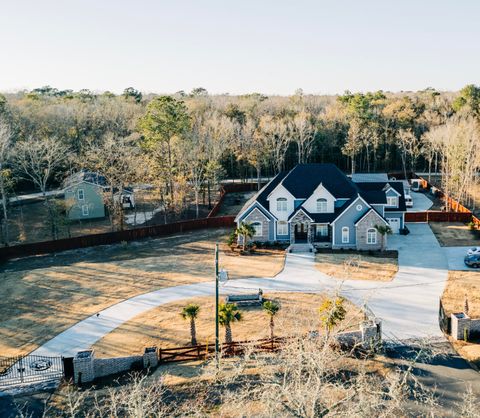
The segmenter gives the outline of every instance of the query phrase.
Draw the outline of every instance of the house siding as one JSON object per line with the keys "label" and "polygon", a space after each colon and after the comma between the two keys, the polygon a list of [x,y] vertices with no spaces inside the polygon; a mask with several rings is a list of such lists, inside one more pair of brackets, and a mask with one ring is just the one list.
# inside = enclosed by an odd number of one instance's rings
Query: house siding
{"label": "house siding", "polygon": [[[356,246],[356,239],[355,222],[371,208],[367,205],[360,199],[356,199],[354,203],[344,212],[341,215],[338,219],[333,225],[334,233],[334,241],[332,244],[333,248],[350,248]],[[342,228],[345,226],[349,228],[349,243],[347,244],[342,243]],[[357,205],[361,205],[362,209],[357,211]]]}
{"label": "house siding", "polygon": [[[357,224],[356,229],[356,237],[357,239],[356,246],[358,250],[377,250],[381,249],[381,235],[376,231],[377,237],[376,244],[367,244],[367,230],[375,226],[380,224],[384,225],[384,222],[379,215],[375,212],[371,211]],[[385,236],[385,244],[386,246],[387,236]]]}
{"label": "house siding", "polygon": [[[272,224],[266,215],[257,208],[253,209],[248,215],[243,218],[243,222],[250,223],[261,222],[262,226],[262,236],[256,236],[252,237],[252,241],[259,241],[263,242],[271,240],[270,235],[271,224]],[[241,243],[241,237],[239,237],[239,243]]]}
{"label": "house siding", "polygon": [[[69,187],[65,189],[65,198],[68,214],[68,218],[72,220],[103,218],[106,215],[102,192],[100,187],[89,183],[84,182]],[[84,193],[84,200],[78,200],[78,189],[82,189]],[[83,205],[88,205],[88,215],[83,215],[82,208]]]}

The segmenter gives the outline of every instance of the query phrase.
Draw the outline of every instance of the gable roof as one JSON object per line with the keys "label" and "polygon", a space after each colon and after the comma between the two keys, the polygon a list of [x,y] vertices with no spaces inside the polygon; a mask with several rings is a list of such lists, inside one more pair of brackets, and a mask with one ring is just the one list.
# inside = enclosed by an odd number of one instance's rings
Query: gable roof
{"label": "gable roof", "polygon": [[340,170],[333,164],[299,164],[293,168],[283,180],[282,184],[296,199],[307,199],[319,185],[320,183],[336,198],[349,198],[358,193],[354,183]]}
{"label": "gable roof", "polygon": [[92,184],[98,186],[102,187],[106,187],[107,183],[106,178],[98,173],[92,172],[86,170],[82,170],[78,172],[71,175],[65,179],[64,183],[64,187],[67,188],[84,182]]}
{"label": "gable roof", "polygon": [[356,226],[371,212],[373,211],[378,217],[380,217],[383,222],[387,225],[388,225],[388,223],[384,217],[373,208],[371,208],[361,216],[354,224]]}

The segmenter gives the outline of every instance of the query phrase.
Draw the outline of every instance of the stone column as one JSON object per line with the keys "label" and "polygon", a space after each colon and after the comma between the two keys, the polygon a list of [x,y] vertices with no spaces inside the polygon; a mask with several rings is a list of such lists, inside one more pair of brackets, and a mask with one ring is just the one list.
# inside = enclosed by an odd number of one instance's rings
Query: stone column
{"label": "stone column", "polygon": [[74,382],[79,385],[86,383],[91,382],[95,379],[94,360],[94,350],[87,350],[85,351],[81,351],[76,354],[73,361],[74,371]]}
{"label": "stone column", "polygon": [[153,368],[157,367],[158,363],[157,347],[146,347],[143,356],[143,368],[146,369]]}

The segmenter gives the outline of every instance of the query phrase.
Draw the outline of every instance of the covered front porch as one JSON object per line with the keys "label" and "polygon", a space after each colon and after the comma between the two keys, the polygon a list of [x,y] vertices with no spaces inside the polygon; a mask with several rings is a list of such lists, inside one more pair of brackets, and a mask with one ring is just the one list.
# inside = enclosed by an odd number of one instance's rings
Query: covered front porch
{"label": "covered front porch", "polygon": [[308,219],[303,219],[301,220],[295,220],[291,223],[290,232],[290,243],[304,244],[321,244],[324,246],[331,246],[332,240],[332,229],[329,223],[314,223]]}

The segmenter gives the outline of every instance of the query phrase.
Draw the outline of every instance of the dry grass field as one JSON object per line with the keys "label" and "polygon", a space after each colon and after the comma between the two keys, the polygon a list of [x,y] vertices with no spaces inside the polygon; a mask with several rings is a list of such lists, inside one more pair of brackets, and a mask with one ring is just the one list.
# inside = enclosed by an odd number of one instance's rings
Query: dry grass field
{"label": "dry grass field", "polygon": [[[28,353],[75,323],[103,309],[127,298],[160,288],[212,280],[214,276],[214,242],[224,242],[230,231],[226,229],[198,231],[157,239],[131,243],[125,246],[117,245],[65,252],[55,255],[14,260],[5,264],[0,275],[0,352],[3,357]],[[283,269],[285,254],[280,252],[265,251],[246,256],[231,255],[222,251],[219,266],[227,268],[231,279],[246,278],[254,276],[273,276]]]}
{"label": "dry grass field", "polygon": [[[189,321],[183,320],[180,314],[183,307],[190,303],[197,303],[201,308],[199,316],[196,323],[198,343],[215,344],[215,306],[213,297],[202,297],[189,299],[160,306],[140,315],[116,329],[97,342],[94,347],[97,357],[108,357],[121,356],[142,353],[145,347],[152,346],[163,348],[179,346],[186,346],[190,344],[190,328]],[[318,308],[327,296],[320,294],[294,293],[266,293],[265,298],[280,302],[281,308],[275,319],[275,333],[279,336],[295,335],[321,329],[319,319]],[[269,318],[263,311],[262,306],[240,307],[244,319],[232,325],[233,340],[240,341],[258,339],[269,337]],[[360,309],[347,301],[346,306],[348,314],[346,318],[340,326],[342,330],[356,328],[363,319]],[[224,341],[224,329],[221,327],[221,341]]]}
{"label": "dry grass field", "polygon": [[476,246],[480,245],[480,235],[470,230],[470,228],[464,224],[459,222],[454,223],[436,222],[430,222],[429,224],[441,246]]}
{"label": "dry grass field", "polygon": [[473,318],[480,318],[480,271],[449,271],[448,275],[448,279],[442,298],[442,303],[447,314],[449,315],[455,312],[460,312],[464,310],[465,297],[467,294],[469,307],[469,315]]}
{"label": "dry grass field", "polygon": [[330,253],[320,253],[315,255],[316,267],[319,271],[337,279],[385,281],[391,281],[398,270],[398,260],[395,258],[369,256],[365,255]]}

